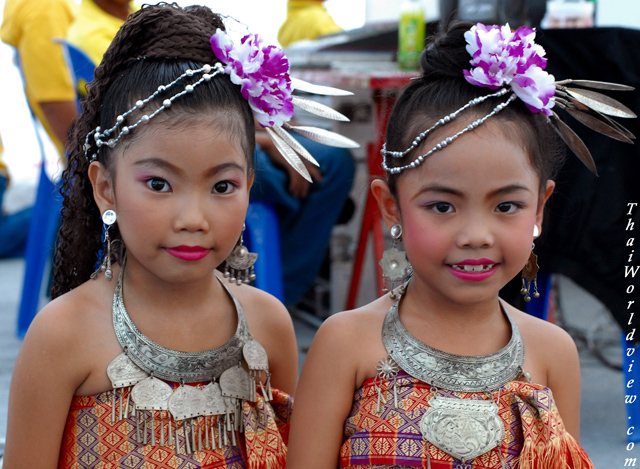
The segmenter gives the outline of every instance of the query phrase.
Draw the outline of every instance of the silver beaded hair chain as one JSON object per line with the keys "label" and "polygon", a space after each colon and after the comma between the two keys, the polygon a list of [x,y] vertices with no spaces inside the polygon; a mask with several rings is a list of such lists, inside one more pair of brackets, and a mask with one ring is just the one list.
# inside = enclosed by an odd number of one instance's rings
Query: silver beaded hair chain
{"label": "silver beaded hair chain", "polygon": [[386,150],[386,142],[381,151],[383,158],[382,168],[390,174],[397,174],[406,169],[417,167],[429,156],[435,152],[444,148],[465,133],[476,128],[488,119],[501,111],[518,97],[514,93],[504,102],[495,106],[493,110],[485,116],[474,121],[462,130],[454,135],[443,140],[434,146],[431,150],[424,154],[419,156],[410,163],[403,166],[393,167],[387,166],[387,157],[401,158],[405,156],[420,145],[420,144],[427,136],[431,132],[436,128],[450,122],[458,116],[460,112],[470,107],[478,104],[489,98],[503,96],[509,92],[509,89],[503,88],[498,92],[471,100],[458,110],[439,120],[430,128],[418,135],[409,148],[403,151],[392,151]]}
{"label": "silver beaded hair chain", "polygon": [[[154,93],[144,100],[138,100],[133,108],[121,115],[117,116],[115,125],[101,133],[101,128],[99,127],[87,134],[84,147],[85,155],[90,162],[97,159],[97,152],[92,154],[90,159],[88,153],[91,147],[89,140],[92,134],[98,149],[106,144],[112,149],[120,139],[141,124],[147,123],[163,110],[171,107],[173,101],[184,95],[193,92],[195,87],[204,82],[208,82],[215,76],[225,71],[222,64],[218,62],[213,67],[207,63],[199,69],[195,70],[188,69],[183,74],[167,85],[160,85]],[[104,140],[114,134],[118,128],[124,122],[127,117],[135,111],[142,108],[161,93],[166,91],[181,81],[186,77],[190,77],[202,73],[202,77],[192,84],[185,85],[184,89],[173,96],[164,100],[161,106],[150,115],[146,114],[142,115],[138,121],[129,126],[122,126],[117,136],[106,141]]]}

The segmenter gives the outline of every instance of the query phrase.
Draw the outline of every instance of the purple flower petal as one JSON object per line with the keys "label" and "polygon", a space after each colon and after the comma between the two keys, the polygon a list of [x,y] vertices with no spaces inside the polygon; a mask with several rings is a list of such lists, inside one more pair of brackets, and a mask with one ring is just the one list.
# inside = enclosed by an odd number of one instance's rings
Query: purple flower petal
{"label": "purple flower petal", "polygon": [[264,46],[261,39],[258,35],[249,34],[243,37],[239,45],[235,45],[230,39],[226,33],[218,29],[210,40],[213,51],[218,59],[226,64],[224,72],[229,75],[232,82],[241,87],[241,93],[248,102],[256,119],[263,127],[280,126],[291,119],[293,111],[291,81],[288,73],[289,69],[289,64],[282,50],[274,45]]}

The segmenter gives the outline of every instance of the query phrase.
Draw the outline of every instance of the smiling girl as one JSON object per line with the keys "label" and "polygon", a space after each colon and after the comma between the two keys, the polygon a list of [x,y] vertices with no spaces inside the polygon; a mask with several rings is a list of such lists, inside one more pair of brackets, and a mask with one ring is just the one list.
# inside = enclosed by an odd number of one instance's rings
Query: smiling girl
{"label": "smiling girl", "polygon": [[[371,186],[395,246],[386,252],[380,265],[391,282],[407,273],[409,279],[383,297],[360,308],[332,316],[320,328],[309,351],[299,382],[289,450],[288,469],[349,467],[354,468],[592,468],[591,462],[579,444],[580,373],[577,349],[570,336],[559,327],[523,313],[498,298],[500,290],[525,267],[524,294],[535,297],[533,241],[542,231],[544,205],[554,189],[553,172],[558,163],[549,117],[554,120],[554,78],[544,72],[544,51],[533,42],[536,32],[526,27],[514,32],[505,27],[456,23],[429,45],[421,57],[422,76],[411,83],[399,97],[389,121],[383,153],[387,180],[374,180]],[[404,241],[406,256],[395,245]]]}
{"label": "smiling girl", "polygon": [[[282,125],[293,113],[288,65],[280,49],[262,46],[257,36],[247,34],[242,41],[242,56],[251,63],[233,60],[239,54],[220,17],[206,8],[162,4],[143,8],[127,20],[97,68],[74,133],[75,141],[63,179],[62,225],[55,255],[53,301],[38,314],[25,337],[12,378],[4,468],[203,468],[284,467],[291,404],[297,377],[297,349],[291,319],[283,305],[271,295],[241,283],[251,278],[252,256],[241,242],[254,172],[254,118],[266,127]],[[228,283],[218,266],[224,266],[233,283]],[[242,75],[244,65],[253,75]]]}

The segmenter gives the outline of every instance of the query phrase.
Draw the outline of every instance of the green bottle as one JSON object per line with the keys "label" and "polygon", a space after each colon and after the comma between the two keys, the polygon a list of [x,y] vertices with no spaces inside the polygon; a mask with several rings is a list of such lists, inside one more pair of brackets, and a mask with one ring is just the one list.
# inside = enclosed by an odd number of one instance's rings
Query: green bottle
{"label": "green bottle", "polygon": [[401,7],[399,26],[398,49],[398,63],[400,68],[406,70],[415,70],[419,69],[419,59],[425,43],[425,11],[420,0],[404,0]]}

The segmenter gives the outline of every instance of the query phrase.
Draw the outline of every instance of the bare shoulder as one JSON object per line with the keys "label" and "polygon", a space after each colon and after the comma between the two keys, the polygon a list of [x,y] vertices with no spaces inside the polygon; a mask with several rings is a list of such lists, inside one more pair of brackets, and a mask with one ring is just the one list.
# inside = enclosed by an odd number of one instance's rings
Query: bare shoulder
{"label": "bare shoulder", "polygon": [[[26,334],[23,346],[36,348],[44,352],[53,360],[57,359],[65,363],[69,372],[76,371],[80,376],[88,372],[92,355],[88,353],[92,343],[103,340],[105,333],[112,330],[111,319],[111,302],[113,294],[108,285],[102,285],[97,281],[86,283],[50,302],[36,315]],[[70,363],[77,365],[75,369],[71,369]],[[82,367],[85,362],[88,368]]]}
{"label": "bare shoulder", "polygon": [[242,307],[248,322],[251,329],[258,329],[276,333],[283,328],[287,328],[292,326],[291,316],[281,301],[274,296],[264,291],[248,285],[230,285],[229,288],[239,301]]}
{"label": "bare shoulder", "polygon": [[252,335],[266,350],[269,363],[269,370],[272,376],[272,382],[275,387],[286,392],[292,396],[295,392],[298,373],[298,351],[292,319],[284,305],[275,297],[259,289],[246,285],[233,285],[229,287],[242,306]]}
{"label": "bare shoulder", "polygon": [[509,312],[518,326],[525,345],[525,369],[531,373],[535,381],[540,384],[547,385],[554,381],[554,377],[566,373],[579,374],[579,361],[577,349],[572,337],[560,327],[550,322],[529,315],[510,306]]}
{"label": "bare shoulder", "polygon": [[392,303],[387,297],[382,297],[362,307],[352,310],[341,312],[331,316],[323,323],[316,335],[309,351],[309,356],[316,356],[320,359],[332,361],[339,360],[341,366],[347,367],[353,372],[355,388],[359,387],[365,380],[375,375],[375,368],[377,361],[386,356],[387,352],[382,341],[382,328],[385,316]]}

